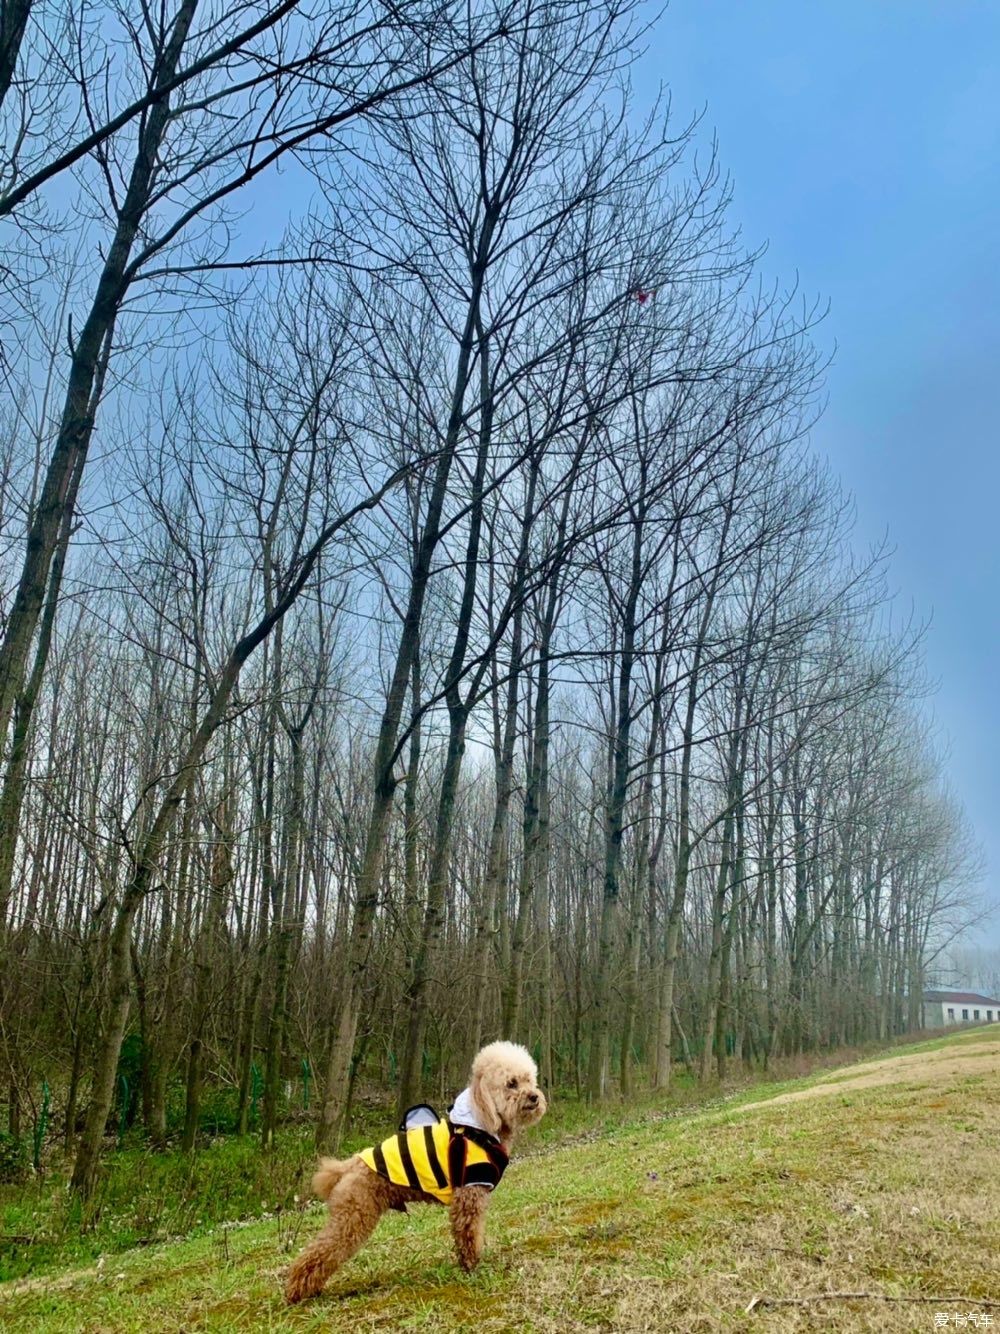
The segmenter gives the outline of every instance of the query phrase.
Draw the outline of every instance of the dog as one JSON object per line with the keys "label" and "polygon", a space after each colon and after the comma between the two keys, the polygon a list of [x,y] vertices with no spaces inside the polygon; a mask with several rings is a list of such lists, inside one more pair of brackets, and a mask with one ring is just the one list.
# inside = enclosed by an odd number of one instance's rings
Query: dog
{"label": "dog", "polygon": [[321,1233],[292,1264],[286,1280],[285,1299],[292,1304],[319,1293],[332,1273],[359,1250],[387,1209],[405,1211],[410,1202],[446,1204],[458,1263],[465,1272],[473,1271],[482,1256],[487,1204],[506,1167],[515,1133],[538,1122],[548,1109],[544,1094],[538,1089],[536,1064],[525,1047],[499,1040],[481,1049],[474,1059],[469,1084],[456,1099],[447,1117],[441,1118],[425,1104],[409,1109],[398,1134],[345,1160],[322,1159],[311,1183],[314,1194],[328,1202],[329,1219]]}

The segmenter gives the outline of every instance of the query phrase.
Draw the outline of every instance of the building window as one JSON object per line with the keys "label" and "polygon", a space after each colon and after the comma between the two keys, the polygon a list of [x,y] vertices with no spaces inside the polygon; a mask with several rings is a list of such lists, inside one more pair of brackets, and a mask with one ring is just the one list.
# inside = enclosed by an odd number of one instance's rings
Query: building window
{"label": "building window", "polygon": [[980,1009],[974,1009],[973,1014],[974,1021],[978,1021],[980,1018]]}
{"label": "building window", "polygon": [[993,1021],[993,1011],[988,1009],[986,1013],[988,1023]]}
{"label": "building window", "polygon": [[947,1013],[947,1017],[950,1022],[954,1022],[955,1018],[955,1013],[954,1008],[948,1008]]}
{"label": "building window", "polygon": [[969,1012],[967,1008],[963,1008],[962,1013],[962,1017],[963,1021],[968,1021],[969,1017]]}

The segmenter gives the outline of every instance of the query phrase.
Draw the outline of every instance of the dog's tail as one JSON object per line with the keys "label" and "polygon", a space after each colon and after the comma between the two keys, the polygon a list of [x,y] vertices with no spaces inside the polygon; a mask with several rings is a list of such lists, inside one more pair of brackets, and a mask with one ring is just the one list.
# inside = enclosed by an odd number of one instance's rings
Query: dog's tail
{"label": "dog's tail", "polygon": [[348,1168],[351,1160],[338,1160],[331,1158],[322,1158],[319,1166],[312,1178],[311,1184],[313,1193],[320,1199],[327,1199]]}

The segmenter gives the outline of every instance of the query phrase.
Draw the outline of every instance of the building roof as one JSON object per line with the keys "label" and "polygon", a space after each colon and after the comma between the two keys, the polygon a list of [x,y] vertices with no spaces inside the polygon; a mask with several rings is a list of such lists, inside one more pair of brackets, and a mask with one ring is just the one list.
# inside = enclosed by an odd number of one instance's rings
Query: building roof
{"label": "building roof", "polygon": [[928,1002],[955,1003],[965,1005],[972,1004],[977,1005],[1000,1006],[1000,1001],[973,992],[936,990],[923,992],[923,1001]]}

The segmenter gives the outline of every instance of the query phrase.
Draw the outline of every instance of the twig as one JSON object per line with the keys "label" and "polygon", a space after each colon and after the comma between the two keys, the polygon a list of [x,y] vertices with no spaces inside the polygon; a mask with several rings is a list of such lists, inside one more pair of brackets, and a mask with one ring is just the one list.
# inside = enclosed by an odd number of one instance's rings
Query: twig
{"label": "twig", "polygon": [[952,1303],[959,1302],[980,1306],[1000,1308],[1000,1300],[981,1298],[959,1295],[932,1296],[916,1295],[895,1296],[878,1292],[829,1292],[796,1297],[788,1297],[761,1295],[754,1297],[744,1310],[749,1315],[761,1307],[783,1305],[807,1305],[812,1303],[834,1300],[877,1300],[895,1303],[932,1303],[942,1306]]}

